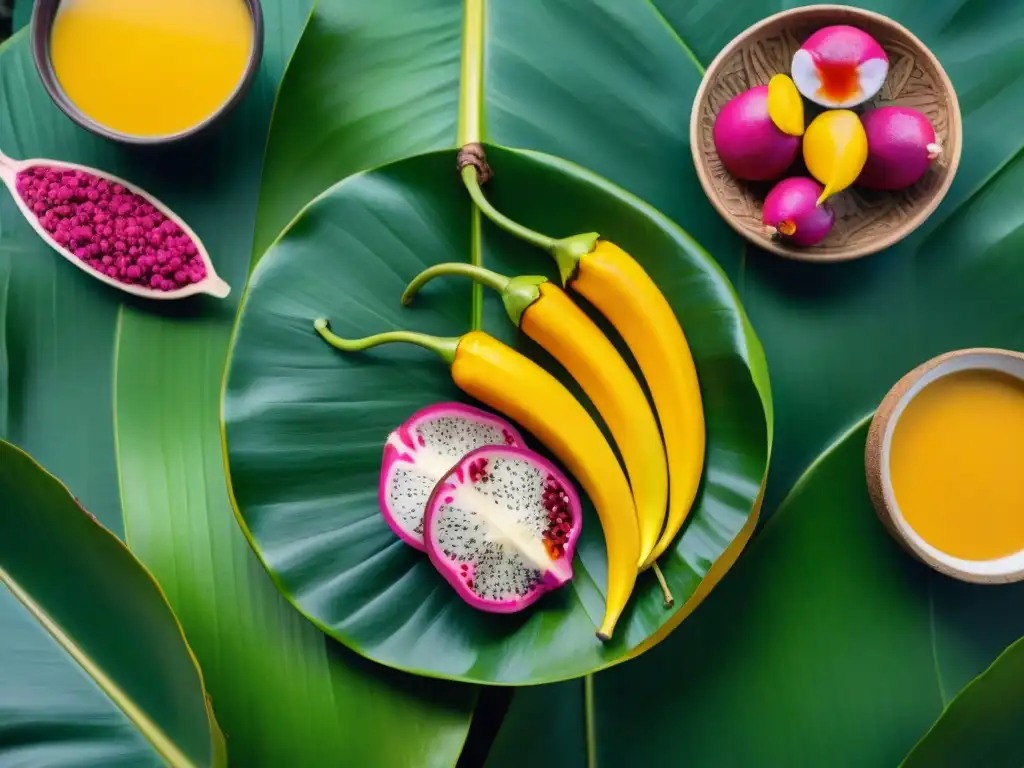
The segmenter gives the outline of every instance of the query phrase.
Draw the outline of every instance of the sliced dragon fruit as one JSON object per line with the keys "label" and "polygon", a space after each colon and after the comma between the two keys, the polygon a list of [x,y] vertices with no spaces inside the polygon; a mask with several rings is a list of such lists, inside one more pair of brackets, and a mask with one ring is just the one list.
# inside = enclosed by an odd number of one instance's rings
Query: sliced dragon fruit
{"label": "sliced dragon fruit", "polygon": [[424,510],[435,486],[470,450],[489,445],[520,446],[526,444],[519,432],[505,420],[478,408],[457,402],[443,402],[420,409],[389,435],[385,445],[378,493],[381,512],[386,522],[397,535],[413,547],[424,551],[423,532]]}
{"label": "sliced dragon fruit", "polygon": [[468,604],[481,610],[508,614],[524,609],[548,591],[560,587],[573,577],[572,558],[583,520],[579,498],[570,481],[549,460],[525,448],[492,446],[480,448],[466,455],[436,487],[426,508],[425,537],[429,559]]}

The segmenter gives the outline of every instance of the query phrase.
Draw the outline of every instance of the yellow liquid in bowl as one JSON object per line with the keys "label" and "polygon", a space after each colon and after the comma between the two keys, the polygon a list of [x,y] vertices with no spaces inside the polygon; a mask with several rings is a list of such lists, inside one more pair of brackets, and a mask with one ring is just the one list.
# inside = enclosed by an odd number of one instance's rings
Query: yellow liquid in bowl
{"label": "yellow liquid in bowl", "polygon": [[890,457],[890,472],[895,499],[905,520],[927,543],[950,556],[975,561],[995,559],[1024,550],[1024,382],[1010,375],[993,370],[967,370],[948,374],[929,383],[909,402],[894,428]]}
{"label": "yellow liquid in bowl", "polygon": [[51,61],[59,84],[70,101],[84,114],[109,129],[141,138],[171,135],[190,129],[215,113],[233,94],[245,72],[252,50],[254,33],[252,18],[244,0],[63,0],[56,16],[51,35]]}

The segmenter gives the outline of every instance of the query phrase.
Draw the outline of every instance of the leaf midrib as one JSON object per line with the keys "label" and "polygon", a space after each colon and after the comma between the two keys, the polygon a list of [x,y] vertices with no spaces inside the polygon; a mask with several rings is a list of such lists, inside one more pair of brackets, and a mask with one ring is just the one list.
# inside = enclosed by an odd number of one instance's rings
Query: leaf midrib
{"label": "leaf midrib", "polygon": [[[460,70],[457,139],[457,147],[482,140],[483,104],[483,66],[484,0],[464,0],[464,22]],[[481,229],[481,215],[477,207],[471,205],[470,226],[470,263],[479,266],[483,265]],[[470,324],[471,330],[481,330],[483,322],[483,286],[471,280],[471,309]]]}
{"label": "leaf midrib", "polygon": [[84,671],[122,712],[147,740],[158,754],[174,768],[198,768],[130,697],[67,633],[4,568],[0,565],[0,582],[51,637]]}
{"label": "leaf midrib", "polygon": [[[464,0],[464,22],[460,69],[457,141],[459,149],[468,143],[483,141],[484,77],[483,64],[485,0]],[[587,768],[597,768],[596,727],[593,684],[592,674],[584,677],[584,696],[585,748]],[[657,7],[652,0],[645,0],[646,5],[690,59],[700,74],[704,74],[704,67],[694,53]],[[483,266],[480,210],[472,205],[470,231],[471,264]],[[471,330],[482,330],[483,287],[474,280],[471,291]]]}

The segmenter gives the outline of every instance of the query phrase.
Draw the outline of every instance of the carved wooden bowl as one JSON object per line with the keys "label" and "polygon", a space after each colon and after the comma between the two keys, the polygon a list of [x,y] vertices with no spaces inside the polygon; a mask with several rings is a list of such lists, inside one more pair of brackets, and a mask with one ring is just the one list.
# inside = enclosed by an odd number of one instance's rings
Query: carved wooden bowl
{"label": "carved wooden bowl", "polygon": [[[960,160],[962,137],[961,117],[954,88],[934,54],[907,29],[882,15],[848,6],[820,5],[792,9],[766,18],[734,38],[711,63],[698,90],[691,115],[690,138],[695,165],[705,192],[716,209],[737,232],[758,246],[785,257],[810,261],[840,261],[862,257],[893,245],[916,229],[936,208],[948,190]],[[775,182],[746,182],[733,178],[720,162],[712,138],[714,120],[720,108],[733,97],[750,88],[767,83],[773,74],[789,74],[793,54],[816,29],[833,24],[848,24],[864,30],[881,44],[890,60],[889,73],[881,91],[868,102],[854,109],[859,113],[878,106],[901,105],[916,108],[928,117],[944,150],[921,179],[906,190],[876,191],[852,187],[830,198],[828,203],[836,212],[835,226],[825,240],[813,247],[797,247],[772,238],[762,229],[761,214],[763,200]],[[804,99],[807,124],[821,108]],[[809,175],[799,157],[788,175]]]}

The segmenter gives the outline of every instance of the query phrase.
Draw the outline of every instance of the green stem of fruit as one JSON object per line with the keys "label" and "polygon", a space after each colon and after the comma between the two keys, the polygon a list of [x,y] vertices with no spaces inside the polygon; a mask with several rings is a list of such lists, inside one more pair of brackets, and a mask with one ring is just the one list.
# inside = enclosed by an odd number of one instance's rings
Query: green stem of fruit
{"label": "green stem of fruit", "polygon": [[[495,208],[484,195],[480,183],[480,170],[474,164],[466,164],[461,171],[463,182],[478,210],[501,229],[548,252],[554,259],[558,267],[562,285],[567,285],[576,275],[580,259],[593,250],[600,237],[598,233],[583,233],[560,239],[552,238],[522,225],[510,219]],[[477,150],[482,158],[482,148]]]}
{"label": "green stem of fruit", "polygon": [[542,249],[549,251],[556,246],[557,240],[519,224],[498,211],[487,199],[484,195],[479,182],[478,171],[473,165],[466,165],[461,172],[462,180],[469,194],[477,208],[489,219],[503,230]]}
{"label": "green stem of fruit", "polygon": [[460,275],[468,277],[483,285],[499,292],[504,292],[510,283],[510,279],[493,271],[477,265],[455,262],[436,264],[424,270],[409,283],[401,298],[402,305],[408,305],[417,292],[428,282],[436,277],[446,275]]}
{"label": "green stem of fruit", "polygon": [[329,330],[329,322],[324,318],[318,318],[314,323],[314,328],[323,340],[335,348],[347,352],[360,352],[384,344],[397,342],[411,343],[432,351],[450,365],[454,363],[456,352],[462,337],[438,337],[420,333],[405,331],[394,331],[381,333],[358,339],[345,339],[336,335]]}
{"label": "green stem of fruit", "polygon": [[547,281],[546,277],[529,275],[510,278],[480,266],[458,262],[450,262],[432,266],[422,272],[411,281],[402,296],[402,305],[408,305],[417,292],[428,282],[437,276],[456,275],[468,277],[477,282],[500,293],[508,316],[519,327],[525,310],[541,297],[539,286]]}
{"label": "green stem of fruit", "polygon": [[655,562],[652,566],[654,573],[663,592],[663,597],[666,608],[671,608],[674,604],[674,598],[667,584],[665,577],[658,564]]}

